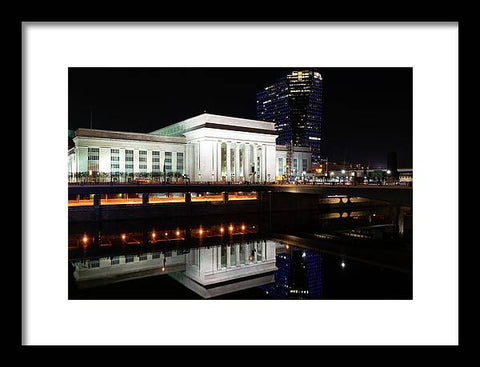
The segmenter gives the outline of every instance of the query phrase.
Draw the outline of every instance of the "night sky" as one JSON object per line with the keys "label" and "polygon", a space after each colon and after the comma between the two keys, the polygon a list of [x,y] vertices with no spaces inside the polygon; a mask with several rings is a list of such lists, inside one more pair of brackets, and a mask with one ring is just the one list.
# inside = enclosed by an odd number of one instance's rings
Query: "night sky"
{"label": "night sky", "polygon": [[[69,68],[69,119],[68,128],[74,130],[80,127],[90,128],[90,109],[92,113],[93,128],[99,129],[148,133],[165,126],[200,114],[204,112],[215,114],[252,119],[256,119],[256,92],[292,70],[309,68],[301,66],[297,68],[100,68]],[[386,166],[387,152],[397,152],[398,168],[412,168],[412,68],[318,68],[323,77],[324,123],[322,130],[323,151],[322,157],[337,162],[364,162],[374,166]]]}

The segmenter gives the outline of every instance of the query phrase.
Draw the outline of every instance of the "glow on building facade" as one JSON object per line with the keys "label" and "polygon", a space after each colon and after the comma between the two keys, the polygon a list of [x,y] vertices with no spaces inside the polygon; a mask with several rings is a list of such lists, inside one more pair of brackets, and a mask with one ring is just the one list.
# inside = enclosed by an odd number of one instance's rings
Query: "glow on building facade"
{"label": "glow on building facade", "polygon": [[[186,175],[191,181],[236,182],[272,182],[281,178],[285,171],[286,159],[286,148],[276,144],[277,133],[272,122],[252,120],[208,114],[203,114],[156,130],[148,134],[140,133],[85,129],[77,129],[73,140],[74,146],[69,151],[68,169],[70,182],[87,181],[113,181],[126,182],[138,179],[147,179],[155,181],[183,179]],[[302,172],[311,170],[311,153],[309,149],[297,148],[294,154],[298,175]]]}
{"label": "glow on building facade", "polygon": [[320,163],[321,143],[321,130],[323,118],[323,80],[321,74],[314,70],[298,70],[286,75],[257,93],[257,120],[274,122],[276,131],[278,135],[277,143],[281,145],[289,145],[310,147],[312,155],[312,164]]}

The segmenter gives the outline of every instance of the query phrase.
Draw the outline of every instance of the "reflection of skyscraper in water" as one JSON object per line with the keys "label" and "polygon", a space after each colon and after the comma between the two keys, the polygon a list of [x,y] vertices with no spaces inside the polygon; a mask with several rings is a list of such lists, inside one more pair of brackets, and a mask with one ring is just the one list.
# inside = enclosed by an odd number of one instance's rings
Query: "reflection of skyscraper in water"
{"label": "reflection of skyscraper in water", "polygon": [[273,298],[316,299],[320,298],[323,292],[322,273],[322,267],[323,259],[322,254],[311,250],[298,248],[293,248],[282,253],[277,254],[276,259],[276,265],[278,269],[275,273],[275,282],[260,288]]}

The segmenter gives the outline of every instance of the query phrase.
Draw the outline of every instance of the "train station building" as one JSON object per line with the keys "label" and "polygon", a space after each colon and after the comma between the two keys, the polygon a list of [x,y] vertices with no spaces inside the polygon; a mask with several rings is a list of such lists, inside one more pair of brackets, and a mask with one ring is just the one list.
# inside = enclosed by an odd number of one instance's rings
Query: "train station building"
{"label": "train station building", "polygon": [[277,133],[273,122],[262,121],[223,116],[204,113],[186,120],[161,128],[150,133],[123,132],[80,128],[76,130],[73,139],[74,146],[68,151],[68,162],[69,182],[90,181],[115,181],[126,182],[140,179],[173,181],[188,178],[192,181],[227,182],[272,182],[281,180],[287,169],[287,161],[291,162],[291,175],[299,177],[311,171],[311,152],[309,147],[292,147],[276,144]]}

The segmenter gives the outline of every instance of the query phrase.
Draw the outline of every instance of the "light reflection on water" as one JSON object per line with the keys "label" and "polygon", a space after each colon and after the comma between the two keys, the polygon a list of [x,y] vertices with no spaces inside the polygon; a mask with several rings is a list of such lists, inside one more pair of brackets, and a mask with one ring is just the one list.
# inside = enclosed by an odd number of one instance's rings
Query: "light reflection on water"
{"label": "light reflection on water", "polygon": [[[313,222],[310,217],[290,219],[286,216],[279,218],[268,218],[268,225],[263,217],[254,222],[244,219],[215,221],[214,217],[209,223],[165,224],[156,223],[123,229],[95,225],[75,228],[69,235],[70,298],[159,299],[405,299],[411,299],[412,278],[410,272],[399,272],[384,266],[342,254],[329,251],[315,245],[318,241],[342,245],[366,241],[386,243],[395,239],[395,227],[388,212],[358,211],[354,212],[318,213]],[[302,231],[294,233],[301,236],[307,228],[310,236],[307,245],[280,240],[271,234],[283,228],[291,233],[292,222],[307,223],[304,227],[298,224],[292,226]]]}

